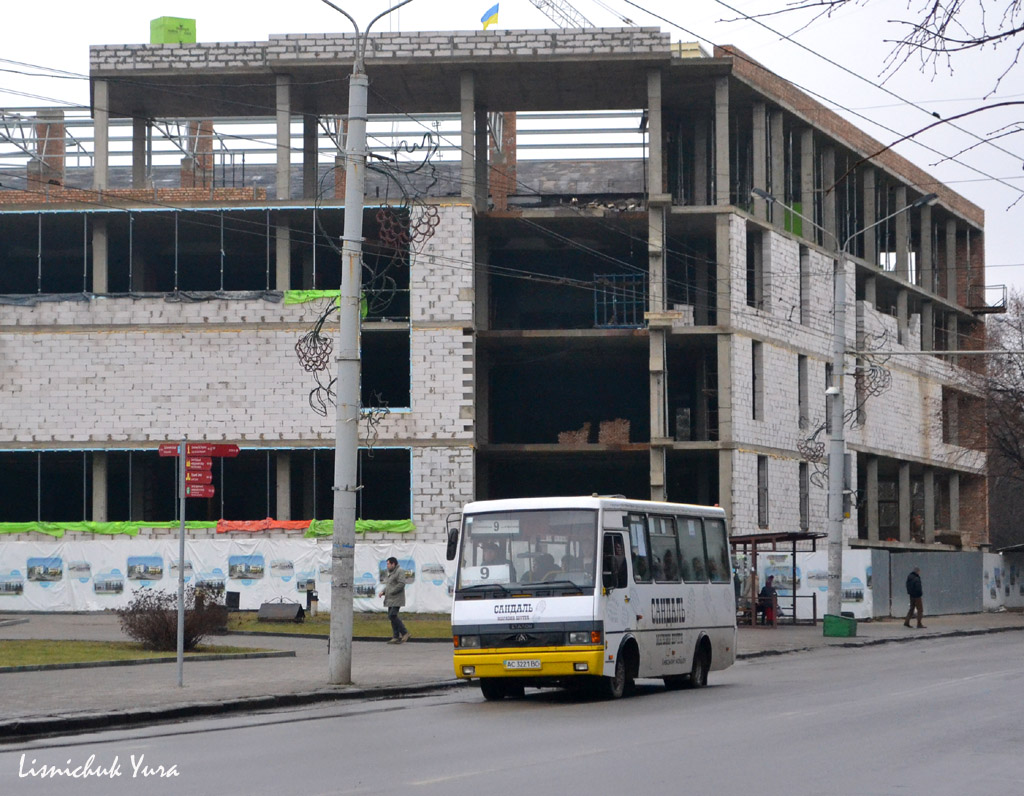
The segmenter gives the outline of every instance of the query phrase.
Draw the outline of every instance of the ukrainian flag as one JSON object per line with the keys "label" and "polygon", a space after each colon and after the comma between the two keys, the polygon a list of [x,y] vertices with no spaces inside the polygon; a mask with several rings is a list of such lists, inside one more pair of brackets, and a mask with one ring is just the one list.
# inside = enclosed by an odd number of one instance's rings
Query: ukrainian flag
{"label": "ukrainian flag", "polygon": [[483,29],[486,30],[490,25],[498,23],[498,14],[499,4],[495,3],[492,7],[487,10],[481,18],[481,22],[483,23]]}

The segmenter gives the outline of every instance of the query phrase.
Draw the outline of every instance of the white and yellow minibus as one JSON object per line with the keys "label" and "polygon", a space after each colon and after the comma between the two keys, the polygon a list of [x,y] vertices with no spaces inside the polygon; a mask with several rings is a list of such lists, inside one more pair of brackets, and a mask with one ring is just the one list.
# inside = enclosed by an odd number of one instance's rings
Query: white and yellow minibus
{"label": "white and yellow minibus", "polygon": [[614,699],[630,691],[636,678],[662,678],[667,688],[706,686],[709,671],[720,670],[734,664],[736,645],[736,604],[725,514],[721,508],[596,496],[586,497],[552,497],[478,501],[464,506],[460,528],[449,531],[448,557],[458,562],[452,612],[455,676],[478,681],[488,701],[522,695],[525,687],[564,687],[589,686]]}

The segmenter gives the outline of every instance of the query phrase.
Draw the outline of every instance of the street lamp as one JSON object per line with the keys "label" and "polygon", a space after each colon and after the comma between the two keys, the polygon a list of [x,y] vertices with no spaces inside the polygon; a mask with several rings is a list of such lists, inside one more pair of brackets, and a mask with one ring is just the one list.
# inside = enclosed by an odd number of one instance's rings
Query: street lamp
{"label": "street lamp", "polygon": [[368,78],[363,65],[369,30],[378,20],[413,0],[403,0],[373,18],[362,33],[354,18],[329,0],[323,2],[349,19],[356,31],[353,69],[349,84],[348,129],[345,148],[346,180],[339,315],[339,337],[336,380],[336,432],[331,579],[331,610],[328,661],[328,681],[332,684],[351,684],[356,494],[358,488],[358,432],[360,413],[360,321],[362,254],[362,220],[364,201]]}
{"label": "street lamp", "polygon": [[927,205],[932,205],[939,199],[936,193],[923,195],[910,204],[848,236],[841,244],[835,234],[777,199],[762,189],[752,188],[751,195],[766,202],[777,204],[810,224],[832,239],[835,253],[833,258],[834,298],[832,347],[833,383],[826,392],[829,397],[828,411],[831,422],[828,468],[828,539],[827,614],[841,616],[842,557],[843,535],[843,498],[845,463],[844,414],[843,380],[845,367],[846,283],[844,267],[848,247],[854,238],[904,212]]}

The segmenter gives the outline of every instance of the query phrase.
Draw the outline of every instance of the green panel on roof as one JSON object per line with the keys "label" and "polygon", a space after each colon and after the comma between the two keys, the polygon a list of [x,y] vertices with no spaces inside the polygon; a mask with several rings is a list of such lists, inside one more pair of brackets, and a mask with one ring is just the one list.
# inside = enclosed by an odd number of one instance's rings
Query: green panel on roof
{"label": "green panel on roof", "polygon": [[161,17],[151,21],[150,43],[154,44],[175,43],[196,43],[196,20],[176,17]]}

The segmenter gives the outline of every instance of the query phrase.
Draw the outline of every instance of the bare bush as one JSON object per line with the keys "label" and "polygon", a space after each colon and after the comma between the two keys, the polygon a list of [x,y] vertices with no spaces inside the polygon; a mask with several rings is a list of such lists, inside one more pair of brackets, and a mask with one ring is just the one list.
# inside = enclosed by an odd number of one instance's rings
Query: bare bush
{"label": "bare bush", "polygon": [[[173,651],[177,649],[177,594],[148,588],[144,588],[137,593],[127,607],[117,610],[122,631],[131,638],[141,643],[145,649],[156,651]],[[185,592],[184,646],[185,651],[193,650],[206,637],[224,629],[226,609],[222,603],[223,589],[217,588],[187,586]]]}

